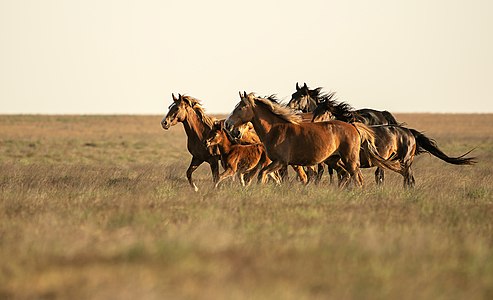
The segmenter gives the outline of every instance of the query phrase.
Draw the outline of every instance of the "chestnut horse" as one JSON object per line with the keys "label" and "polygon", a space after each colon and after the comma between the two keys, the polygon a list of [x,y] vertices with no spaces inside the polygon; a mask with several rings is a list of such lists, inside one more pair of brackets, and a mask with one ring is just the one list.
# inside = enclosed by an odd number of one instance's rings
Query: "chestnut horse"
{"label": "chestnut horse", "polygon": [[[292,110],[269,100],[257,97],[252,93],[248,94],[240,94],[241,100],[226,120],[224,126],[230,130],[247,122],[251,122],[265,147],[269,158],[273,161],[260,171],[259,177],[262,183],[266,182],[267,173],[274,172],[287,165],[311,166],[326,162],[342,160],[344,168],[350,177],[346,176],[340,183],[341,188],[346,186],[351,177],[356,186],[362,186],[362,177],[359,167],[359,154],[361,142],[368,143],[371,147],[374,143],[374,137],[365,125],[359,123],[351,124],[339,121],[334,121],[315,123],[301,123],[301,118]],[[385,161],[372,152],[372,159],[378,164],[385,166]]]}
{"label": "chestnut horse", "polygon": [[[411,167],[415,156],[424,153],[428,153],[448,163],[458,165],[470,165],[475,163],[475,158],[465,158],[472,150],[458,157],[450,157],[438,148],[435,141],[429,138],[419,131],[398,125],[373,125],[368,127],[375,133],[375,142],[376,148],[380,156],[391,161],[392,170],[402,175],[404,179],[404,186],[411,187],[415,186],[415,181]],[[353,121],[352,112],[346,109],[344,105],[339,105],[333,106],[326,103],[321,103],[313,113],[313,122],[328,120],[335,115],[345,121],[349,122]],[[365,146],[360,153],[360,160],[361,168],[370,168],[375,166],[372,162]],[[375,175],[375,180],[377,184],[382,184],[384,179],[384,174],[383,170],[377,168]]]}
{"label": "chestnut horse", "polygon": [[[215,185],[216,189],[221,181],[236,174],[240,180],[241,186],[246,186],[250,184],[251,180],[260,169],[266,166],[271,162],[266,153],[264,147],[261,143],[241,145],[223,128],[223,122],[216,122],[209,134],[206,140],[206,146],[208,147],[217,146],[219,150],[225,171],[219,175],[219,179]],[[271,173],[272,178],[278,183],[280,183],[280,179],[278,178],[276,173]]]}

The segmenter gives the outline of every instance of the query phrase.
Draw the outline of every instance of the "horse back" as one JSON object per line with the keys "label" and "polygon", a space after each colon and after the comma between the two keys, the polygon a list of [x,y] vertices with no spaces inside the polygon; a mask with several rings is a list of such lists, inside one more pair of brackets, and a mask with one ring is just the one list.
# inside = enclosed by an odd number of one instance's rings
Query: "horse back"
{"label": "horse back", "polygon": [[360,122],[366,125],[396,125],[398,124],[396,120],[392,114],[387,111],[382,111],[371,109],[365,108],[356,111],[358,117],[357,118]]}
{"label": "horse back", "polygon": [[265,151],[263,144],[256,144],[244,145],[238,144],[232,146],[230,152],[227,156],[227,160],[229,164],[234,165],[239,169],[249,170],[255,167],[261,159]]}

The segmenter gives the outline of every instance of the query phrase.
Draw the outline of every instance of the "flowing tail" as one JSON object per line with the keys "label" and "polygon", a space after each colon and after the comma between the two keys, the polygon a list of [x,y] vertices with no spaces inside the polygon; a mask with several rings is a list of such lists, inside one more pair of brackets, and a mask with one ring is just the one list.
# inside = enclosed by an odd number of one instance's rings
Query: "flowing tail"
{"label": "flowing tail", "polygon": [[418,131],[413,129],[409,129],[415,137],[417,145],[416,153],[417,155],[426,152],[448,163],[456,165],[471,165],[476,163],[476,157],[472,157],[466,158],[465,156],[472,152],[475,149],[472,149],[460,156],[456,157],[450,157],[440,150],[434,140],[427,137],[422,133]]}
{"label": "flowing tail", "polygon": [[372,129],[362,123],[356,122],[351,124],[357,129],[361,139],[361,146],[362,150],[367,152],[373,164],[382,168],[388,169],[399,173],[401,170],[400,164],[398,162],[387,160],[380,156],[376,147],[375,142],[375,134]]}

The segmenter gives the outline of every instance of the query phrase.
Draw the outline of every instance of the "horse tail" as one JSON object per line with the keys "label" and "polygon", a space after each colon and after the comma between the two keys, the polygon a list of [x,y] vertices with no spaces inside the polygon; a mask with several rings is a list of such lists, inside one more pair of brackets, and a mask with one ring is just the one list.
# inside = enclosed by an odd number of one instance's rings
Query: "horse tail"
{"label": "horse tail", "polygon": [[395,172],[400,172],[401,170],[400,165],[396,165],[396,163],[386,159],[381,156],[378,152],[375,142],[375,134],[371,127],[359,122],[351,123],[355,127],[359,134],[361,139],[361,148],[367,152],[373,164],[377,166],[391,170]]}
{"label": "horse tail", "polygon": [[356,129],[357,130],[361,140],[361,144],[365,143],[363,142],[368,142],[369,144],[374,145],[375,143],[375,134],[373,130],[371,128],[364,124],[360,122],[354,122],[352,123],[351,123]]}
{"label": "horse tail", "polygon": [[476,163],[476,157],[472,157],[466,158],[465,156],[472,152],[475,149],[472,149],[460,156],[456,157],[450,157],[440,150],[437,145],[435,140],[429,138],[422,133],[414,129],[409,129],[415,138],[417,146],[416,154],[420,154],[426,152],[448,163],[456,165],[471,165]]}
{"label": "horse tail", "polygon": [[386,120],[387,120],[389,126],[390,125],[399,125],[399,124],[393,115],[389,112],[385,110],[381,112]]}

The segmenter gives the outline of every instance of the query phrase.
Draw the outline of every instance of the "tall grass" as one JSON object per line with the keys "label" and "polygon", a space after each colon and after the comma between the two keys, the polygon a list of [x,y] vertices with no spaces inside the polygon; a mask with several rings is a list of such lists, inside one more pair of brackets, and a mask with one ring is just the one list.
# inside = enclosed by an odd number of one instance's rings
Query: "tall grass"
{"label": "tall grass", "polygon": [[[268,185],[240,188],[238,182],[227,182],[218,189],[213,189],[208,168],[204,164],[195,174],[200,189],[197,194],[190,189],[184,175],[189,160],[182,127],[165,132],[159,128],[159,117],[58,117],[20,116],[0,117],[0,298],[27,299],[107,298],[124,299],[202,298],[207,299],[315,299],[319,298],[352,299],[490,299],[493,295],[493,231],[492,144],[489,136],[493,126],[493,115],[481,116],[479,130],[469,116],[439,115],[437,123],[427,123],[429,115],[418,115],[412,127],[427,131],[447,153],[458,154],[476,146],[480,164],[473,167],[451,166],[426,155],[419,157],[415,164],[416,189],[402,189],[402,177],[387,172],[385,187],[378,187],[372,182],[373,170],[364,170],[365,188],[341,191],[327,184],[302,186],[294,180],[281,186]],[[413,115],[405,115],[400,118],[412,125]],[[469,126],[469,130],[456,126],[457,122]]]}

